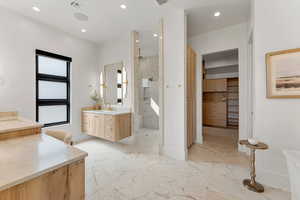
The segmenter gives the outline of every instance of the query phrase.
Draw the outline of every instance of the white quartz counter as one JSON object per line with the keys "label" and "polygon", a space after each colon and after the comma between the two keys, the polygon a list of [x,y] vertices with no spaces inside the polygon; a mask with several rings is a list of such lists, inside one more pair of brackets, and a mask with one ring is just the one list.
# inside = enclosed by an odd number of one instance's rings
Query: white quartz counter
{"label": "white quartz counter", "polygon": [[107,110],[90,110],[88,111],[82,111],[85,113],[99,114],[110,115],[117,115],[128,114],[132,112],[129,110],[115,110],[111,111]]}
{"label": "white quartz counter", "polygon": [[40,134],[38,135],[32,135],[24,137],[20,137],[12,139],[0,141],[0,191],[1,191],[16,185],[27,181],[71,163],[84,159],[87,155],[87,153],[80,150],[71,146],[67,145],[60,141],[46,135]]}

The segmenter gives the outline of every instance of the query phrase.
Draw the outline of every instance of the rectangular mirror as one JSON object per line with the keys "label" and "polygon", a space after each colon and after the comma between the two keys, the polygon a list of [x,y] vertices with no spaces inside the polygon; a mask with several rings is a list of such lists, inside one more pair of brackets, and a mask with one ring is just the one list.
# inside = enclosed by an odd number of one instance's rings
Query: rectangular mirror
{"label": "rectangular mirror", "polygon": [[106,104],[110,104],[114,105],[115,104],[122,104],[126,95],[127,87],[127,82],[126,71],[122,62],[119,63],[112,64],[106,65],[104,67],[104,90],[103,94],[104,98],[104,103]]}

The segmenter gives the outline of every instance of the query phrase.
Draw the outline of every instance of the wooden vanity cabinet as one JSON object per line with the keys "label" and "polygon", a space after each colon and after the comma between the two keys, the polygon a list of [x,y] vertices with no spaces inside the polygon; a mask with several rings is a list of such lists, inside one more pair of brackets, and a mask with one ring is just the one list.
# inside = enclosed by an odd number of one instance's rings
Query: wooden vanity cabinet
{"label": "wooden vanity cabinet", "polygon": [[131,114],[109,115],[101,114],[85,113],[83,114],[82,127],[82,131],[89,135],[115,142],[128,137],[131,136]]}
{"label": "wooden vanity cabinet", "polygon": [[37,177],[33,179],[12,187],[2,191],[0,191],[0,200],[85,200],[85,161],[81,160],[59,168]]}

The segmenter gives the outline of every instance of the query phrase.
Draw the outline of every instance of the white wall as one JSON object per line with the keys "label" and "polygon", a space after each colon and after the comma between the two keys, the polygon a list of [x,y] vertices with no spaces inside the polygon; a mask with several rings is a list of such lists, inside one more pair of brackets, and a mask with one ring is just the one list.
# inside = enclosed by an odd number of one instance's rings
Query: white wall
{"label": "white wall", "polygon": [[96,83],[97,62],[96,45],[76,38],[45,25],[40,24],[36,22],[2,8],[0,8],[0,22],[2,29],[0,32],[0,78],[4,78],[4,83],[0,85],[0,111],[12,111],[16,110],[20,112],[20,115],[35,121],[35,49],[39,49],[59,54],[73,58],[71,69],[71,96],[72,94],[71,107],[72,112],[71,117],[72,121],[70,125],[59,126],[54,128],[63,129],[72,132],[76,140],[82,138],[80,127],[80,111],[81,107],[93,104],[89,98],[89,90],[88,85]]}
{"label": "white wall", "polygon": [[[238,48],[239,52],[239,64],[240,98],[240,117],[239,128],[240,138],[247,138],[249,133],[248,134],[247,121],[247,114],[248,96],[246,88],[248,83],[247,68],[247,42],[248,24],[246,23],[236,25],[227,27],[226,28],[214,31],[199,35],[195,37],[189,38],[188,43],[197,53],[197,74],[200,76],[197,76],[197,117],[197,121],[200,122],[202,121],[202,88],[201,90],[202,78],[201,76],[202,72],[202,57],[201,55]],[[197,142],[202,144],[202,124],[198,122],[197,131]]]}
{"label": "white wall", "polygon": [[255,75],[255,95],[256,99],[254,112],[255,116],[254,129],[254,136],[260,140],[266,142],[271,148],[267,151],[257,153],[258,177],[261,182],[267,184],[277,187],[288,188],[288,180],[286,162],[282,152],[285,149],[291,149],[300,150],[300,125],[299,121],[300,107],[300,99],[266,99],[266,71],[265,54],[272,51],[282,50],[295,48],[299,48],[300,44],[300,29],[299,24],[300,14],[299,10],[300,6],[300,1],[296,0],[255,0],[254,21]]}
{"label": "white wall", "polygon": [[164,83],[164,142],[163,150],[166,155],[176,159],[185,160],[187,155],[186,134],[186,88],[185,78],[186,74],[186,17],[183,10],[178,10],[172,9],[168,11],[164,17]]}
{"label": "white wall", "polygon": [[131,68],[132,70],[131,61],[131,38],[130,33],[124,33],[123,37],[113,41],[108,41],[100,45],[99,44],[98,53],[98,59],[99,67],[100,71],[104,72],[104,67],[105,65],[123,62],[125,67],[127,71],[127,79],[129,83],[127,90],[127,97],[125,98],[123,106],[126,107],[131,107],[131,93],[132,95],[131,89],[132,91],[131,83],[132,73]]}
{"label": "white wall", "polygon": [[[186,130],[185,85],[185,80],[186,62],[185,58],[186,50],[186,18],[183,10],[179,10],[169,7],[164,7],[165,10],[163,18],[164,24],[164,61],[163,80],[164,94],[163,98],[165,107],[163,109],[164,117],[162,153],[173,158],[181,160],[185,160],[187,155],[186,138]],[[119,39],[119,40],[107,42],[99,46],[99,58],[100,68],[104,65],[122,61],[125,63],[128,73],[128,80],[132,81],[134,75],[131,64],[131,40],[130,34],[124,34],[124,37]],[[133,92],[131,87],[129,87],[129,93],[124,106],[132,106],[132,101],[134,97],[132,95]],[[135,120],[135,127],[138,122],[138,120]]]}

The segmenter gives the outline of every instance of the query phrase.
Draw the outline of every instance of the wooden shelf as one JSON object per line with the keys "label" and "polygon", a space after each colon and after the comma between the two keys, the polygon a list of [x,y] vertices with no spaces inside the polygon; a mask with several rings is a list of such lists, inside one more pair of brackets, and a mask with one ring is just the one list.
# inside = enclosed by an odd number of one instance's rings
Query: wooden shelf
{"label": "wooden shelf", "polygon": [[222,65],[216,65],[206,66],[205,69],[207,70],[219,68],[223,68],[234,67],[238,67],[239,65],[239,63],[237,62],[233,62],[233,63]]}
{"label": "wooden shelf", "polygon": [[203,91],[203,93],[228,93],[225,91]]}

